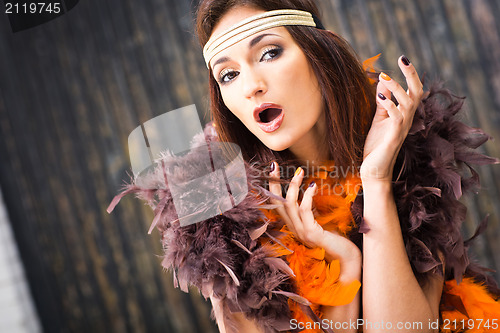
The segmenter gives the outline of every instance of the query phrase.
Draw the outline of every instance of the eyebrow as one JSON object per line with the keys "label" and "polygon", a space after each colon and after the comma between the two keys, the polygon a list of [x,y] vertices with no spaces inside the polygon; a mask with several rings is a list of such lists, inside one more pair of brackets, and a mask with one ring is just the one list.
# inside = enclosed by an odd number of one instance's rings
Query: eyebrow
{"label": "eyebrow", "polygon": [[[269,36],[275,36],[282,37],[278,35],[271,33],[264,33],[253,38],[250,42],[248,48],[250,49],[260,42],[264,37]],[[220,58],[216,61],[214,63],[212,66],[212,70],[217,65],[225,62],[230,61],[230,58],[226,56]]]}

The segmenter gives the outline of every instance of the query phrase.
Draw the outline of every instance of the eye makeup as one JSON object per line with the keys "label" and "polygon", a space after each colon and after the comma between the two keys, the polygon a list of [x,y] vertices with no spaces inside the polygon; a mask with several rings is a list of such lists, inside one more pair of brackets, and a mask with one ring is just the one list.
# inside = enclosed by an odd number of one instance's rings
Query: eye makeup
{"label": "eye makeup", "polygon": [[[258,62],[267,62],[272,61],[278,58],[282,55],[283,51],[283,47],[276,45],[269,45],[264,48],[260,53],[261,55]],[[239,74],[239,72],[230,68],[225,68],[219,73],[216,79],[220,85],[224,85],[228,84],[236,78]]]}

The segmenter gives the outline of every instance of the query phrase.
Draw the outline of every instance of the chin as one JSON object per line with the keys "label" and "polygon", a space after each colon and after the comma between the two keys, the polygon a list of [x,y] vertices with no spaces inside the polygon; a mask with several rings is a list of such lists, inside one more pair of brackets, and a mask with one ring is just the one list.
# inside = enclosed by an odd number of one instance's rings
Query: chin
{"label": "chin", "polygon": [[292,145],[287,142],[267,142],[261,141],[263,142],[265,146],[274,151],[283,151],[291,147],[291,146]]}

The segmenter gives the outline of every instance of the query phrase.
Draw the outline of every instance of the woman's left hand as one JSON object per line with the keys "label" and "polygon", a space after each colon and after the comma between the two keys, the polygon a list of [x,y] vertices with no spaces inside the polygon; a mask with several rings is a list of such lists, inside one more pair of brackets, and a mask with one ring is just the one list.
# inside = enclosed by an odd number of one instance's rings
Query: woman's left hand
{"label": "woman's left hand", "polygon": [[[423,95],[423,86],[414,67],[405,56],[401,56],[398,60],[398,64],[407,81],[408,90],[406,91],[402,88],[400,84],[393,80],[387,75],[383,73],[380,74],[376,97],[377,107],[373,121],[365,142],[363,160],[360,171],[360,175],[363,182],[368,181],[378,181],[391,182],[393,170],[399,151],[412,125],[413,117]],[[391,92],[398,102],[398,107],[391,99]]]}

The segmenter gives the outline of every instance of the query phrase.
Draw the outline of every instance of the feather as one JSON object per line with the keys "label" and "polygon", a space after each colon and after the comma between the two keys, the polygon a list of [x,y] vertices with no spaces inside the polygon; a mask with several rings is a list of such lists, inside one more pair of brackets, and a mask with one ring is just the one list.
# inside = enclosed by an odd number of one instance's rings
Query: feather
{"label": "feather", "polygon": [[232,239],[231,242],[236,245],[240,248],[242,249],[246,252],[251,255],[253,253],[249,250],[240,242],[238,240]]}
{"label": "feather", "polygon": [[268,223],[265,223],[265,224],[258,228],[254,230],[250,231],[249,232],[250,238],[253,240],[255,240],[260,237],[266,232],[268,225]]}
{"label": "feather", "polygon": [[273,236],[269,233],[266,230],[266,235],[275,242],[281,246],[289,252],[292,253],[295,252],[289,248],[285,245],[277,238]]}
{"label": "feather", "polygon": [[285,261],[279,258],[267,257],[269,258],[264,258],[265,261],[271,269],[276,269],[281,271],[289,275],[290,276],[295,277],[293,270],[289,267]]}
{"label": "feather", "polygon": [[365,71],[374,72],[375,72],[374,64],[375,66],[375,64],[379,59],[381,55],[381,53],[378,54],[372,57],[365,59],[362,64]]}
{"label": "feather", "polygon": [[[214,287],[213,289],[214,282],[213,280],[209,280],[209,281],[202,282],[202,284],[200,288],[200,290],[205,299],[209,298],[214,292],[213,293]],[[173,270],[174,272],[176,271],[174,270]],[[176,285],[175,287],[177,287]]]}
{"label": "feather", "polygon": [[230,276],[233,280],[236,286],[239,286],[240,284],[240,283],[236,275],[232,269],[228,266],[218,259],[217,260],[228,272]]}
{"label": "feather", "polygon": [[281,320],[272,323],[272,327],[278,332],[287,331],[291,329],[291,322],[286,320]]}
{"label": "feather", "polygon": [[221,300],[216,298],[212,295],[210,298],[212,305],[213,312],[216,319],[217,325],[218,323],[219,331],[221,333],[227,333],[224,317],[223,304]]}
{"label": "feather", "polygon": [[[311,307],[303,305],[304,304],[299,304],[299,305],[304,313],[314,322],[316,323],[320,323],[321,321],[317,314],[313,311]],[[321,325],[324,326],[323,331],[327,333],[334,333],[332,329],[328,326],[330,325]]]}
{"label": "feather", "polygon": [[464,246],[467,247],[468,247],[471,242],[482,233],[485,231],[488,225],[488,221],[489,215],[488,213],[477,228],[475,232],[472,237],[465,241],[464,242]]}
{"label": "feather", "polygon": [[175,288],[178,288],[179,287],[179,283],[177,278],[176,271],[174,268],[172,271],[173,279],[173,283]]}
{"label": "feather", "polygon": [[161,217],[161,213],[162,214],[167,202],[168,197],[165,196],[160,202],[154,212],[155,216],[151,225],[148,231],[148,234],[151,234],[153,230],[156,226]]}
{"label": "feather", "polygon": [[442,297],[442,300],[440,306],[440,310],[443,311],[457,311],[459,312],[466,317],[469,317],[461,298],[457,295],[449,294],[445,292]]}
{"label": "feather", "polygon": [[460,161],[466,162],[472,164],[480,165],[495,164],[499,164],[500,160],[497,158],[490,157],[479,153],[471,152],[456,152],[456,159]]}
{"label": "feather", "polygon": [[[463,328],[459,323],[468,323],[470,319],[475,324],[473,329],[469,332],[486,332],[490,331],[488,327],[477,323],[491,323],[498,320],[500,312],[500,303],[489,293],[484,285],[477,282],[470,278],[466,278],[459,284],[452,280],[445,283],[443,294],[443,301],[440,308],[443,320],[455,321],[459,326],[457,328],[459,332]],[[441,331],[446,333],[455,331],[454,326],[451,331],[450,328],[442,327]]]}
{"label": "feather", "polygon": [[412,238],[411,242],[408,242],[407,245],[408,252],[412,253],[414,255],[410,259],[418,271],[424,273],[433,270],[442,264],[434,258],[432,253],[429,249],[423,242],[413,237]]}
{"label": "feather", "polygon": [[119,202],[120,202],[123,197],[131,193],[138,191],[138,190],[135,186],[132,186],[128,187],[123,191],[119,194],[114,197],[111,202],[106,211],[109,213],[111,213]]}
{"label": "feather", "polygon": [[361,217],[361,222],[359,224],[358,232],[361,233],[368,233],[370,230],[369,226],[367,225],[365,220],[362,218]]}
{"label": "feather", "polygon": [[[474,276],[486,281],[489,289],[498,290],[493,280],[486,277],[486,270],[470,262],[467,252],[468,242],[464,242],[461,232],[461,226],[466,216],[466,208],[458,199],[463,195],[479,188],[479,177],[471,164],[491,164],[498,163],[498,159],[480,154],[471,150],[479,147],[491,137],[479,129],[468,126],[459,121],[457,116],[463,105],[465,99],[455,97],[439,83],[432,84],[416,111],[411,129],[402,146],[394,168],[395,172],[393,190],[404,240],[413,270],[418,280],[422,282],[434,273],[440,272],[440,253],[444,258],[446,278],[453,278],[458,282],[465,276]],[[362,226],[362,206],[358,202],[353,208],[353,214],[358,224]]]}
{"label": "feather", "polygon": [[422,187],[425,189],[435,195],[439,197],[441,197],[441,193],[442,193],[441,189],[434,187]]}
{"label": "feather", "polygon": [[[233,301],[232,299],[226,299],[225,302],[227,303],[229,311],[232,313],[236,313],[243,312],[247,313],[247,312],[251,311],[251,307],[247,306],[246,302],[238,300]],[[261,306],[265,300],[266,302],[266,297],[263,297],[261,301],[263,301],[262,302]],[[259,307],[254,307],[257,308]]]}
{"label": "feather", "polygon": [[305,298],[297,294],[291,292],[281,291],[272,291],[273,294],[276,294],[285,296],[289,298],[298,303],[310,306],[312,303]]}
{"label": "feather", "polygon": [[188,293],[189,289],[188,291],[188,281],[185,279],[181,279],[177,280],[179,281],[179,286],[182,291],[186,293]]}

